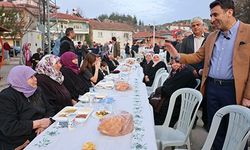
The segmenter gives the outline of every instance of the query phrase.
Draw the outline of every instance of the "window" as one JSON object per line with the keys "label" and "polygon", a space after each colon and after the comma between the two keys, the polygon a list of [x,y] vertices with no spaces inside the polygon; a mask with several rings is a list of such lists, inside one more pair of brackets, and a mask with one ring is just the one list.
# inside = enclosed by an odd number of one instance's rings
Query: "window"
{"label": "window", "polygon": [[129,34],[128,33],[124,33],[124,38],[127,39],[129,38]]}
{"label": "window", "polygon": [[111,33],[111,36],[114,37],[116,36],[116,33]]}
{"label": "window", "polygon": [[102,32],[98,32],[98,38],[102,38],[103,36]]}

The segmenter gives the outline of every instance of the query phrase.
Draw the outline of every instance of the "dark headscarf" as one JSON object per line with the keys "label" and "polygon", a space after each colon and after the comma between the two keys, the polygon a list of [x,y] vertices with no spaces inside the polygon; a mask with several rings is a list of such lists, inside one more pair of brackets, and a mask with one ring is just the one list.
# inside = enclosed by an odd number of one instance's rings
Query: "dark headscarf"
{"label": "dark headscarf", "polygon": [[77,55],[74,53],[69,51],[64,53],[63,54],[60,58],[62,59],[60,59],[63,66],[70,69],[77,74],[79,74],[79,69],[76,63],[75,65],[72,61],[73,60],[77,58]]}
{"label": "dark headscarf", "polygon": [[21,65],[23,66],[16,66],[10,70],[9,75],[8,73],[7,81],[10,86],[16,90],[23,93],[27,98],[34,94],[37,88],[31,87],[27,82],[27,80],[33,76],[36,72],[31,68],[27,66]]}

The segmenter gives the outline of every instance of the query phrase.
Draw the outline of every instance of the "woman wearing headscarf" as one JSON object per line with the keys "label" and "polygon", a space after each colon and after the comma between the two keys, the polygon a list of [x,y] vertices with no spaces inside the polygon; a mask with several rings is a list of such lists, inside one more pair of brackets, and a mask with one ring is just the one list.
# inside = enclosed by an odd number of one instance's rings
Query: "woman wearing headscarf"
{"label": "woman wearing headscarf", "polygon": [[52,123],[49,117],[53,117],[54,113],[51,107],[47,101],[44,96],[45,95],[40,88],[37,87],[37,80],[35,76],[34,76],[36,72],[29,67],[25,66],[16,66],[10,70],[7,81],[10,86],[0,92],[0,150],[12,150],[18,148],[22,149],[38,134],[46,128]]}
{"label": "woman wearing headscarf", "polygon": [[153,63],[144,74],[145,74],[144,81],[147,87],[148,86],[152,86],[155,76],[156,72],[161,68],[163,68],[167,69],[166,64],[162,61],[161,60],[160,55],[158,54],[154,54],[153,57]]}
{"label": "woman wearing headscarf", "polygon": [[47,99],[48,101],[52,106],[55,111],[55,112],[59,112],[60,110],[66,106],[72,106],[73,102],[70,94],[66,87],[63,85],[64,77],[61,72],[60,70],[62,66],[60,62],[60,58],[57,56],[50,54],[48,54],[43,57],[38,63],[36,68],[37,74],[36,76],[38,81],[38,84],[46,94]]}
{"label": "woman wearing headscarf", "polygon": [[27,41],[23,46],[23,54],[25,61],[24,61],[26,66],[32,66],[31,59],[32,54],[30,49],[31,47],[31,43],[27,43]]}
{"label": "woman wearing headscarf", "polygon": [[[162,87],[157,88],[153,94],[151,95],[149,99],[153,99],[156,101],[150,101],[150,102],[154,109],[154,117],[155,125],[161,125],[164,123],[166,115],[168,110],[170,98],[173,93],[177,90],[183,88],[194,88],[196,85],[196,81],[195,70],[192,66],[178,63],[178,62],[173,61],[172,64],[172,71],[171,71],[169,76],[165,82],[164,83]],[[170,127],[173,127],[178,120],[179,116],[180,109],[181,103],[180,97],[178,97],[174,107],[174,111],[170,123]],[[156,103],[153,102],[158,102],[156,106]]]}
{"label": "woman wearing headscarf", "polygon": [[148,72],[150,67],[152,67],[153,63],[152,58],[152,54],[150,53],[146,53],[144,58],[142,62],[141,61],[140,65],[143,69],[143,73],[146,74]]}
{"label": "woman wearing headscarf", "polygon": [[80,70],[77,64],[78,60],[77,56],[75,53],[68,51],[70,52],[65,52],[61,57],[61,59],[60,59],[63,66],[62,65],[61,71],[64,77],[63,85],[67,88],[71,95],[71,98],[77,101],[79,96],[79,95],[83,95],[87,92],[89,91],[89,87],[86,81],[82,80],[80,76],[79,75]]}

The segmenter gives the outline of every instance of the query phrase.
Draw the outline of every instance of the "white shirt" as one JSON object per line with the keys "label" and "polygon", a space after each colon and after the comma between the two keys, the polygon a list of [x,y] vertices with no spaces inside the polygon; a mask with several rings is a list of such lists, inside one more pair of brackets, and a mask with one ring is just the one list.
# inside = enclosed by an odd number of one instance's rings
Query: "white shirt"
{"label": "white shirt", "polygon": [[201,47],[203,42],[205,38],[203,34],[201,37],[198,37],[194,35],[194,52],[195,52]]}

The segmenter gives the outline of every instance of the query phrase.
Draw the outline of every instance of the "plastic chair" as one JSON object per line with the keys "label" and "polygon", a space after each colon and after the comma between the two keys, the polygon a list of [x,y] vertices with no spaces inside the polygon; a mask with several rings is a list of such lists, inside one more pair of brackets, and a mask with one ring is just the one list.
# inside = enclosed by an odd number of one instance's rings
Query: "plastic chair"
{"label": "plastic chair", "polygon": [[197,84],[194,89],[197,89],[199,86],[201,81],[199,80],[201,79],[196,79]]}
{"label": "plastic chair", "polygon": [[[197,112],[202,100],[202,94],[198,91],[194,89],[188,88],[183,88],[178,90],[173,93],[170,99],[167,115],[164,124],[160,126],[155,126],[156,140],[161,142],[162,150],[163,150],[167,147],[174,146],[180,146],[187,145],[187,149],[191,149],[189,137]],[[180,96],[181,94],[181,106],[179,118],[176,129],[169,127],[170,122],[175,103],[178,96]]]}
{"label": "plastic chair", "polygon": [[145,87],[147,88],[148,97],[155,89],[156,86],[156,89],[159,83],[160,79],[161,76],[159,76],[163,73],[164,73],[168,72],[164,69],[166,68],[161,68],[159,69],[158,69],[155,75],[155,76],[152,86],[148,87],[150,86]]}
{"label": "plastic chair", "polygon": [[211,127],[205,143],[202,149],[203,150],[210,150],[212,146],[214,140],[219,126],[222,118],[226,115],[229,114],[229,120],[227,132],[226,136],[222,150],[243,150],[250,135],[250,109],[239,105],[230,105],[222,108],[217,111],[213,118]]}

